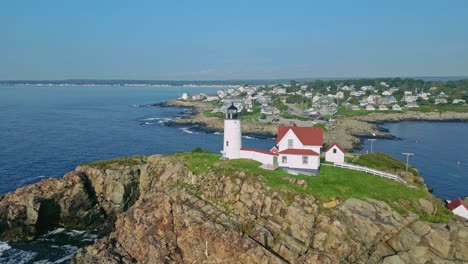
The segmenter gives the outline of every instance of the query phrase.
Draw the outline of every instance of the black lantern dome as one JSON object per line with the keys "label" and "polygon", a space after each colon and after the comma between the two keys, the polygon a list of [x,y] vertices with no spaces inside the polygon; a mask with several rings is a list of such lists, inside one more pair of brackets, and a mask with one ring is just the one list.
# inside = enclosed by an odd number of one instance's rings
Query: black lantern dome
{"label": "black lantern dome", "polygon": [[237,119],[238,109],[239,108],[235,107],[233,103],[232,103],[230,107],[227,108],[226,117],[228,119]]}

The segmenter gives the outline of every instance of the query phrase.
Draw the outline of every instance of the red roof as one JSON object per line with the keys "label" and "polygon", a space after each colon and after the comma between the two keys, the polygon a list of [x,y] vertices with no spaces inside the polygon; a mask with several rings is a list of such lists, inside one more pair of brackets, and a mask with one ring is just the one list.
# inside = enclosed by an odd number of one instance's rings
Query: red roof
{"label": "red roof", "polygon": [[281,151],[278,153],[283,154],[301,155],[315,156],[319,156],[319,154],[314,151],[307,149],[287,149],[282,151]]}
{"label": "red roof", "polygon": [[278,129],[277,141],[277,145],[290,129],[294,132],[295,136],[296,135],[303,145],[323,146],[323,132],[322,128],[310,127],[285,126],[280,126]]}
{"label": "red roof", "polygon": [[246,148],[241,148],[241,150],[246,151],[258,152],[259,153],[271,155],[277,156],[279,155],[271,152],[256,149]]}
{"label": "red roof", "polygon": [[345,152],[343,148],[336,143],[334,143],[328,147],[325,152],[329,152],[327,151],[329,150],[334,146],[335,146],[340,149],[343,153]]}
{"label": "red roof", "polygon": [[461,205],[465,207],[465,209],[468,209],[468,204],[467,206],[461,198],[458,198],[456,199],[447,205],[447,206],[450,210],[454,210],[455,209]]}

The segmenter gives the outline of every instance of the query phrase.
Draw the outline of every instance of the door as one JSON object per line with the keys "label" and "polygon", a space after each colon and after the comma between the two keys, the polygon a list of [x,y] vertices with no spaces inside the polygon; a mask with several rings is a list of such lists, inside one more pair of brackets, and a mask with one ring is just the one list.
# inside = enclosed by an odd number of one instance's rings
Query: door
{"label": "door", "polygon": [[278,157],[277,156],[273,156],[273,163],[274,167],[277,167],[278,165]]}

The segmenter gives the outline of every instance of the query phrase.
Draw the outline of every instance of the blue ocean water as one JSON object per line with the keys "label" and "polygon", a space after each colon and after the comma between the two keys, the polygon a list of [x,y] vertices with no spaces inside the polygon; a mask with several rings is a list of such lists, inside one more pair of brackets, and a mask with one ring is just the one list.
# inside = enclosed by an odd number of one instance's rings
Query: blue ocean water
{"label": "blue ocean water", "polygon": [[[222,135],[204,133],[195,127],[170,127],[165,125],[166,121],[189,114],[187,109],[152,107],[148,104],[162,102],[179,97],[182,92],[197,93],[214,93],[217,88],[151,87],[106,86],[80,86],[76,87],[64,86],[7,86],[0,89],[0,194],[4,193],[51,176],[59,177],[83,163],[92,161],[132,155],[169,154],[179,151],[189,151],[199,146],[208,151],[218,153],[222,147]],[[269,149],[275,142],[271,139],[253,139],[245,138],[243,142],[246,147],[254,147]]]}
{"label": "blue ocean water", "polygon": [[[405,162],[407,157],[401,153],[414,153],[414,156],[410,156],[409,163],[417,168],[424,179],[427,185],[433,188],[433,194],[442,199],[448,199],[452,200],[458,197],[468,197],[468,123],[454,122],[411,122],[392,123],[386,123],[383,127],[389,129],[390,133],[400,139],[396,140],[377,139],[372,146],[374,152],[385,152]],[[363,149],[359,152],[365,152],[370,151],[370,141],[364,140]]]}

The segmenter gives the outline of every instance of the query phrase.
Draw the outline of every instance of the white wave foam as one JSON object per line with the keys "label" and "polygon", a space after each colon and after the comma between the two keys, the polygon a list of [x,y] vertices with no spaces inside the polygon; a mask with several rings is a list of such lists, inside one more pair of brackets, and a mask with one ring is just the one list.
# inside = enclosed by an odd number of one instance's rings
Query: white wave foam
{"label": "white wave foam", "polygon": [[59,234],[64,232],[67,230],[64,228],[58,228],[56,229],[48,232],[44,235],[46,236]]}
{"label": "white wave foam", "polygon": [[6,251],[7,250],[11,249],[11,247],[8,243],[4,242],[1,242],[0,240],[0,257],[2,256],[2,252]]}
{"label": "white wave foam", "polygon": [[72,230],[66,230],[65,233],[70,236],[80,236],[84,234],[85,234],[86,231],[79,230],[75,230],[71,229]]}
{"label": "white wave foam", "polygon": [[[149,117],[151,118],[147,118],[140,120],[145,122],[143,123],[146,125],[156,124],[159,123],[159,124],[163,124],[167,122],[172,120],[171,118],[163,117]],[[153,121],[157,121],[157,123],[155,122]]]}
{"label": "white wave foam", "polygon": [[78,247],[69,245],[67,245],[61,246],[66,249],[66,253],[67,255],[58,260],[57,260],[52,263],[57,264],[67,262],[69,262],[74,256],[78,250]]}
{"label": "white wave foam", "polygon": [[212,134],[219,135],[224,134],[220,132],[215,132]]}
{"label": "white wave foam", "polygon": [[180,128],[180,130],[186,133],[191,134],[200,134],[196,132],[190,130],[190,128],[184,127],[182,128]]}
{"label": "white wave foam", "polygon": [[246,136],[242,136],[243,138],[250,139],[256,139],[254,137]]}
{"label": "white wave foam", "polygon": [[87,234],[83,236],[81,240],[82,241],[88,241],[92,242],[96,240],[98,237],[98,235],[96,234]]}
{"label": "white wave foam", "polygon": [[163,120],[168,118],[158,117],[148,117],[150,118],[146,118],[141,121],[148,121]]}
{"label": "white wave foam", "polygon": [[[1,252],[0,255],[0,263],[5,264],[20,264],[31,263],[31,262],[38,253],[34,252],[26,251],[15,249],[11,249],[11,253],[10,251],[7,259],[3,258]],[[46,262],[44,263],[48,263],[50,262]]]}

